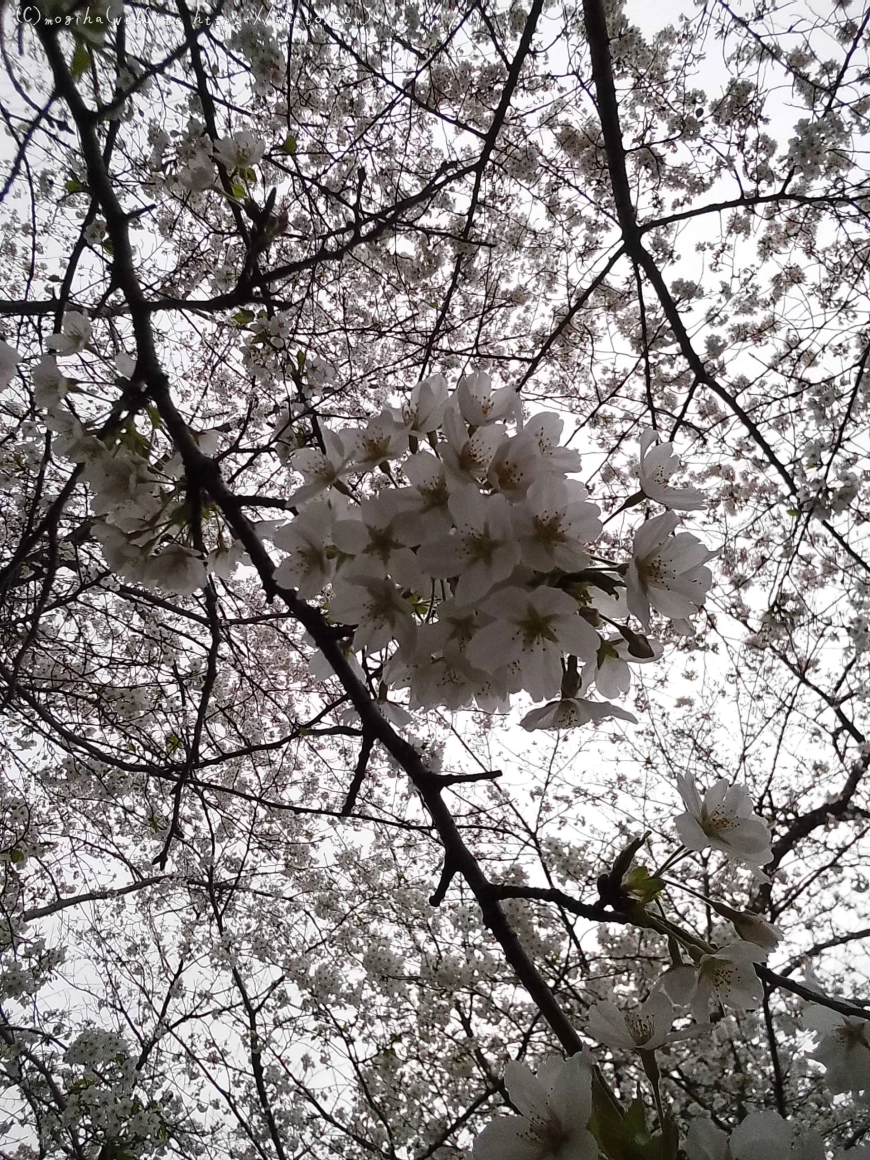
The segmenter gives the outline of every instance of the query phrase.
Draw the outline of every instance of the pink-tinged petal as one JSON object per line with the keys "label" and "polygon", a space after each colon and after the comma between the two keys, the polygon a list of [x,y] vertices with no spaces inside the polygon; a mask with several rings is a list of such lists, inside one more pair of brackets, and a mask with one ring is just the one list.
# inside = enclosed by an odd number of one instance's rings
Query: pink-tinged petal
{"label": "pink-tinged petal", "polygon": [[752,802],[746,787],[736,783],[730,784],[725,780],[726,790],[719,803],[724,813],[740,818],[750,818],[754,812]]}
{"label": "pink-tinged petal", "polygon": [[772,855],[769,830],[763,820],[756,818],[740,819],[739,825],[727,832],[727,838],[723,835],[723,841],[734,854],[763,866],[771,859]]}
{"label": "pink-tinged petal", "polygon": [[523,686],[533,700],[543,700],[554,696],[558,693],[562,676],[560,654],[555,647],[539,646],[524,651],[520,659],[523,676]]}
{"label": "pink-tinged petal", "polygon": [[679,792],[689,811],[699,820],[702,815],[702,804],[694,776],[690,774],[686,775],[677,774],[676,779]]}
{"label": "pink-tinged petal", "polygon": [[707,497],[699,490],[688,487],[669,487],[661,487],[659,501],[672,510],[685,511],[693,511],[705,509],[708,505]]}
{"label": "pink-tinged petal", "polygon": [[549,1108],[563,1126],[585,1127],[591,1115],[591,1071],[582,1054],[578,1053],[566,1060],[558,1060],[560,1067],[540,1068],[538,1075],[549,1089]]}
{"label": "pink-tinged petal", "polygon": [[698,982],[698,975],[696,969],[689,965],[685,964],[670,969],[661,977],[659,985],[671,1001],[678,1006],[686,1006],[692,1001]]}
{"label": "pink-tinged petal", "polygon": [[[707,791],[704,798],[704,808],[708,814],[711,814],[724,805],[729,790],[730,784],[726,778],[719,778]],[[724,812],[731,812],[726,807]]]}
{"label": "pink-tinged petal", "polygon": [[726,1160],[728,1153],[728,1135],[707,1120],[695,1119],[691,1125],[684,1146],[688,1160]]}
{"label": "pink-tinged petal", "polygon": [[443,473],[443,467],[439,459],[427,452],[421,451],[407,458],[401,466],[406,476],[415,487],[429,487],[438,481]]}
{"label": "pink-tinged petal", "polygon": [[536,611],[545,616],[555,615],[569,617],[576,615],[577,611],[577,603],[572,597],[562,590],[546,586],[541,586],[532,590],[530,597]]}
{"label": "pink-tinged petal", "polygon": [[534,1138],[529,1136],[527,1122],[521,1117],[498,1117],[490,1123],[476,1139],[473,1148],[473,1160],[540,1160],[540,1150]]}
{"label": "pink-tinged petal", "polygon": [[557,626],[559,645],[562,651],[570,655],[574,655],[583,660],[590,663],[594,662],[601,642],[598,634],[587,621],[575,613],[568,617],[560,618]]}
{"label": "pink-tinged petal", "polygon": [[481,611],[498,619],[519,623],[529,614],[530,592],[517,586],[508,586],[489,596],[481,605]]}
{"label": "pink-tinged petal", "polygon": [[467,565],[459,577],[455,593],[456,601],[461,604],[476,605],[499,583],[505,580],[511,575],[519,553],[518,545],[514,542],[499,546],[494,552],[490,560],[486,561],[477,560]]}
{"label": "pink-tinged petal", "polygon": [[704,831],[694,817],[689,812],[678,816],[674,821],[680,840],[687,849],[699,852],[711,846],[711,839]]}
{"label": "pink-tinged petal", "polygon": [[573,1129],[569,1137],[552,1155],[554,1160],[598,1160],[600,1154],[597,1142],[590,1132],[585,1129]]}
{"label": "pink-tinged petal", "polygon": [[513,663],[522,653],[522,639],[521,634],[503,621],[497,621],[478,631],[466,648],[466,657],[469,664],[486,672],[491,672],[500,667]]}
{"label": "pink-tinged petal", "polygon": [[620,706],[614,704],[586,701],[585,705],[593,720],[598,720],[610,718],[615,718],[628,721],[636,724],[638,719],[630,712]]}
{"label": "pink-tinged petal", "polygon": [[451,535],[438,537],[422,545],[417,553],[418,563],[430,577],[443,578],[459,575],[467,564],[467,552],[461,538]]}
{"label": "pink-tinged petal", "polygon": [[505,1084],[512,1104],[522,1115],[531,1118],[546,1118],[547,1092],[544,1086],[525,1064],[512,1060],[506,1064],[504,1076]]}
{"label": "pink-tinged petal", "polygon": [[568,724],[563,724],[560,719],[563,714],[563,702],[557,701],[535,709],[526,714],[520,722],[521,727],[528,731],[533,731],[539,729],[556,729],[572,727]]}
{"label": "pink-tinged petal", "polygon": [[768,1111],[749,1114],[730,1135],[730,1151],[734,1160],[756,1160],[760,1157],[773,1157],[784,1153],[791,1154],[793,1127],[773,1111]]}
{"label": "pink-tinged petal", "polygon": [[661,561],[667,566],[676,566],[679,572],[686,572],[701,566],[709,560],[712,554],[705,545],[688,533],[680,533],[663,546],[658,554]]}
{"label": "pink-tinged petal", "polygon": [[343,553],[354,556],[364,551],[369,542],[369,533],[366,525],[359,520],[338,520],[333,529],[333,543]]}
{"label": "pink-tinged petal", "polygon": [[689,619],[698,611],[697,603],[674,591],[659,587],[650,586],[647,591],[649,602],[652,608],[668,619]]}
{"label": "pink-tinged petal", "polygon": [[486,517],[486,499],[481,494],[477,487],[472,486],[462,488],[452,494],[448,503],[449,511],[460,534],[477,533],[483,530]]}
{"label": "pink-tinged petal", "polygon": [[651,611],[649,600],[641,582],[636,563],[633,559],[629,565],[625,578],[626,588],[626,604],[629,612],[638,619],[645,630],[649,632]]}
{"label": "pink-tinged petal", "polygon": [[597,670],[595,674],[595,684],[600,695],[606,698],[616,698],[628,692],[631,681],[631,673],[628,665],[625,661],[606,658],[604,662]]}
{"label": "pink-tinged petal", "polygon": [[636,1045],[629,1031],[622,1013],[613,1003],[605,1001],[595,1004],[590,1008],[587,1021],[587,1033],[611,1049],[633,1051]]}
{"label": "pink-tinged petal", "polygon": [[648,427],[642,431],[640,439],[640,457],[642,462],[646,462],[647,453],[652,446],[657,443],[659,436],[656,430]]}
{"label": "pink-tinged petal", "polygon": [[678,518],[673,513],[668,511],[645,522],[635,533],[633,544],[633,551],[635,556],[644,558],[661,545],[674,530],[678,523]]}

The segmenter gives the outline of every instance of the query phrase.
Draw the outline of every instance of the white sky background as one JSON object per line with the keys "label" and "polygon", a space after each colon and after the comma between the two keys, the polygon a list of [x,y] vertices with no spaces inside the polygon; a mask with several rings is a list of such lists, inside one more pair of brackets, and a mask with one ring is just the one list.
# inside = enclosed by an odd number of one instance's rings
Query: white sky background
{"label": "white sky background", "polygon": [[[525,800],[529,786],[527,767],[547,764],[551,736],[543,733],[529,734],[516,727],[497,735],[487,767],[504,769],[503,787],[509,793]],[[637,727],[613,721],[605,724],[597,735],[592,731],[582,738],[583,749],[574,766],[587,785],[591,771],[605,783],[617,779],[627,766],[639,770],[639,763],[630,756],[632,733]],[[656,3],[628,0],[627,14],[649,36],[685,14],[691,18],[698,13],[694,4],[669,1]],[[771,119],[767,131],[785,146],[796,116],[806,115],[804,107],[785,86],[779,96],[779,104],[768,101],[767,112]],[[697,222],[687,225],[680,250],[679,276],[701,282],[704,278],[704,256],[695,252],[693,242],[709,232],[709,224]],[[656,669],[667,668],[667,698],[674,700],[695,690],[694,684],[681,676],[687,658],[680,654],[660,663]],[[710,91],[727,84],[730,74],[721,57],[709,50],[703,77],[698,77],[698,85]],[[445,769],[468,770],[472,767],[469,752],[458,739],[447,745]],[[638,832],[644,827],[646,818],[636,816],[637,807],[633,798],[625,798],[616,809],[636,821]],[[582,821],[583,830],[594,834],[596,829],[611,831],[611,821],[588,814]],[[674,814],[680,811],[676,791],[668,792],[662,787],[650,786],[650,797],[672,802]],[[704,538],[703,518],[688,517],[686,527]],[[736,190],[723,177],[720,195],[734,196]],[[5,161],[10,154],[10,141],[0,138],[0,151]],[[626,741],[614,746],[605,738],[612,733],[625,735]],[[704,201],[716,201],[720,193],[717,188],[705,194]],[[563,744],[569,754],[576,744],[569,734]],[[634,680],[641,680],[644,674],[641,668],[633,666]],[[79,960],[73,970],[72,977],[87,967]],[[704,664],[716,666],[716,662],[707,653]],[[456,716],[459,732],[463,731],[461,714]],[[723,658],[720,675],[725,671],[728,662]],[[676,275],[676,267],[669,268],[669,278]]]}

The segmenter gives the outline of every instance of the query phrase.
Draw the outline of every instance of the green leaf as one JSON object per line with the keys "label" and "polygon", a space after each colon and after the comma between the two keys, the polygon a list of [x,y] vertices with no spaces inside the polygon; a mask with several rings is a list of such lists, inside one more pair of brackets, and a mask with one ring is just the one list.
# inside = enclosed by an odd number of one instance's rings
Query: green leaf
{"label": "green leaf", "polygon": [[153,429],[157,430],[162,427],[162,420],[158,408],[153,405],[149,405],[146,409],[147,413]]}
{"label": "green leaf", "polygon": [[92,57],[90,47],[80,40],[76,45],[70,64],[70,72],[74,82],[89,69]]}
{"label": "green leaf", "polygon": [[619,1150],[623,1143],[623,1113],[607,1096],[598,1080],[593,1078],[593,1106],[588,1128],[604,1154],[612,1160],[622,1155]]}
{"label": "green leaf", "polygon": [[166,745],[166,751],[169,755],[175,753],[179,748],[181,744],[181,741],[177,734],[173,733],[167,737],[165,745]]}
{"label": "green leaf", "polygon": [[645,1146],[651,1138],[647,1129],[645,1109],[642,1100],[636,1099],[630,1103],[623,1120],[623,1132],[627,1140]]}
{"label": "green leaf", "polygon": [[65,183],[65,191],[71,194],[87,190],[87,186],[76,177],[70,177]]}
{"label": "green leaf", "polygon": [[622,887],[625,892],[638,900],[644,907],[662,892],[666,886],[663,879],[650,875],[649,871],[643,866],[635,866],[629,870],[622,880]]}
{"label": "green leaf", "polygon": [[246,187],[239,182],[234,182],[231,188],[231,192],[234,197],[239,200],[243,200],[246,196]]}
{"label": "green leaf", "polygon": [[625,1112],[610,1100],[598,1081],[593,1080],[593,1108],[588,1127],[600,1147],[602,1154],[610,1160],[678,1160],[679,1134],[672,1120],[666,1115],[663,1135],[651,1136],[646,1124],[644,1107],[640,1100],[634,1100]]}
{"label": "green leaf", "polygon": [[597,653],[597,663],[598,667],[602,666],[605,660],[610,659],[620,660],[619,654],[612,644],[602,640]]}
{"label": "green leaf", "polygon": [[10,861],[13,865],[17,865],[24,861],[25,855],[23,851],[19,848],[16,847],[11,850],[9,855]]}
{"label": "green leaf", "polygon": [[297,151],[297,143],[296,139],[292,134],[288,134],[283,143],[282,150],[286,155],[294,156]]}
{"label": "green leaf", "polygon": [[136,428],[134,423],[131,419],[124,427],[119,434],[119,442],[137,455],[147,457],[150,447],[150,443]]}
{"label": "green leaf", "polygon": [[238,325],[243,326],[248,324],[254,320],[255,316],[254,312],[248,309],[242,308],[233,315],[233,319]]}

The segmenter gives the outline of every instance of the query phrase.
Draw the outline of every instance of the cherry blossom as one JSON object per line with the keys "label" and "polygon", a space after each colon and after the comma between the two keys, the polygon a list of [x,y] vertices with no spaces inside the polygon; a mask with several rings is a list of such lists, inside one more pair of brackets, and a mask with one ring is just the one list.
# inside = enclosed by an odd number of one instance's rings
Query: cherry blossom
{"label": "cherry blossom", "polygon": [[369,421],[364,428],[347,428],[342,433],[342,438],[350,453],[355,469],[366,472],[373,471],[385,463],[401,455],[408,448],[408,431],[403,422],[399,421],[388,411],[384,411]]}
{"label": "cherry blossom", "polygon": [[340,552],[357,559],[359,563],[376,562],[383,573],[390,572],[401,579],[406,586],[415,587],[420,592],[426,584],[411,547],[419,544],[422,533],[421,523],[407,512],[395,491],[387,491],[361,501],[355,517],[337,520],[333,530],[333,542]]}
{"label": "cherry blossom", "polygon": [[639,474],[641,489],[646,497],[670,509],[690,511],[707,507],[706,497],[700,491],[686,487],[680,488],[669,486],[670,477],[680,468],[680,459],[675,453],[671,442],[660,443],[657,431],[648,428],[642,433]]}
{"label": "cherry blossom", "polygon": [[512,509],[513,526],[520,546],[522,562],[539,572],[548,572],[555,568],[568,572],[583,569],[590,562],[585,547],[601,533],[598,507],[587,501],[585,489],[579,484],[548,475],[535,480],[528,489],[523,501]]}
{"label": "cherry blossom", "polygon": [[500,1117],[492,1121],[475,1140],[472,1160],[596,1160],[599,1147],[587,1127],[591,1112],[591,1071],[580,1054],[566,1060],[552,1055],[542,1062],[535,1077],[524,1064],[510,1062],[505,1069],[505,1082],[511,1101],[520,1113],[519,1117]]}
{"label": "cherry blossom", "polygon": [[289,554],[276,569],[275,578],[279,584],[295,587],[303,598],[309,598],[318,594],[334,576],[337,556],[332,539],[334,523],[334,512],[331,505],[316,501],[309,504],[292,522],[278,530],[273,537],[275,545]]}
{"label": "cherry blossom", "polygon": [[637,724],[637,717],[619,706],[609,703],[574,697],[565,697],[528,712],[519,724],[528,731],[539,729],[557,730],[577,728],[585,724],[610,718],[617,718]]}
{"label": "cherry blossom", "polygon": [[[707,1120],[694,1119],[685,1142],[687,1160],[825,1160],[825,1148],[821,1137],[815,1132],[785,1120],[773,1111],[749,1113],[730,1135]],[[843,1154],[858,1159],[858,1153],[851,1150]]]}
{"label": "cherry blossom", "polygon": [[626,694],[629,690],[631,683],[631,664],[647,664],[660,658],[663,651],[661,644],[653,639],[648,641],[651,652],[650,657],[639,657],[632,655],[630,651],[631,646],[622,635],[601,640],[595,663],[585,666],[581,691],[585,693],[593,682],[601,696],[608,698],[614,698]]}
{"label": "cherry blossom", "polygon": [[64,313],[61,333],[52,335],[48,340],[47,345],[59,357],[68,356],[84,350],[91,338],[91,324],[86,314],[77,310],[71,310]]}
{"label": "cherry blossom", "polygon": [[435,532],[448,534],[453,525],[448,506],[450,488],[442,461],[433,454],[420,450],[403,461],[401,469],[412,485],[413,489],[402,489],[399,493],[404,509],[417,516],[424,526]]}
{"label": "cherry blossom", "polygon": [[690,1006],[698,1022],[706,1022],[711,1001],[736,1010],[752,1010],[760,1004],[762,997],[762,986],[753,964],[766,957],[764,952],[754,944],[738,941],[711,953],[702,955],[696,967],[681,966],[668,972],[661,979],[661,985],[670,999],[676,1004]]}
{"label": "cherry blossom", "polygon": [[444,375],[437,373],[429,376],[414,387],[407,402],[402,405],[402,418],[409,432],[414,435],[425,435],[438,429],[441,425],[449,394],[449,386]]}
{"label": "cherry blossom", "polygon": [[476,485],[486,475],[493,457],[505,437],[505,429],[500,423],[479,428],[471,434],[459,413],[454,408],[448,408],[444,416],[443,427],[446,442],[439,447],[439,453],[448,475],[460,485]]}
{"label": "cherry blossom", "polygon": [[183,163],[179,167],[176,176],[178,183],[190,192],[201,192],[210,188],[214,185],[216,178],[215,168],[207,140],[200,139],[184,151]]}
{"label": "cherry blossom", "polygon": [[825,1083],[833,1093],[852,1091],[870,1091],[870,1021],[838,1014],[827,1008],[815,1007],[805,1017],[805,1023],[810,1029],[825,1032],[810,1057],[825,1066]]}
{"label": "cherry blossom", "polygon": [[305,483],[289,497],[288,503],[297,506],[305,503],[340,482],[342,478],[353,470],[351,449],[339,435],[328,429],[323,434],[324,449],[304,448],[293,452],[290,457],[290,465],[303,476]]}
{"label": "cherry blossom", "polygon": [[677,784],[687,810],[674,820],[683,845],[696,851],[712,848],[759,867],[763,866],[771,859],[770,834],[766,823],[754,813],[751,800],[745,787],[729,783],[727,779],[720,779],[701,797],[693,775],[677,775]]}
{"label": "cherry blossom", "polygon": [[15,370],[21,359],[18,351],[5,341],[0,339],[0,388],[7,386],[11,381],[14,376]]}
{"label": "cherry blossom", "polygon": [[691,1124],[683,1146],[688,1160],[729,1160],[728,1151],[729,1134],[717,1127],[710,1120],[695,1118]]}
{"label": "cherry blossom", "polygon": [[582,463],[579,452],[561,445],[560,441],[564,422],[558,415],[544,411],[530,418],[524,427],[524,432],[535,439],[543,461],[549,470],[558,473],[569,474],[580,471]]}
{"label": "cherry blossom", "polygon": [[493,393],[490,376],[484,371],[475,371],[462,377],[457,385],[456,398],[462,418],[472,427],[486,426],[510,418],[514,415],[517,404],[516,395],[512,388],[504,387]]}
{"label": "cherry blossom", "polygon": [[[533,1160],[678,1153],[693,1094],[722,1129],[698,1121],[685,1144],[690,1160],[820,1160],[811,1131],[759,1110],[787,1108],[825,1130],[828,1154],[862,1126],[868,1022],[828,1013],[814,1060],[789,1061],[802,1047],[787,968],[763,972],[772,1003],[688,1050],[672,1027],[671,990],[702,1015],[757,1004],[761,968],[780,930],[740,907],[765,903],[789,933],[788,963],[809,949],[822,977],[859,992],[868,748],[862,694],[870,677],[864,241],[867,20],[845,1],[706,7],[697,20],[653,21],[638,6],[587,0],[554,15],[546,4],[137,5],[120,27],[72,27],[100,7],[53,0],[68,16],[4,39],[4,116],[14,136],[1,223],[6,315],[0,344],[1,700],[8,734],[0,770],[0,996],[3,1022],[4,1149],[48,1159],[242,1154],[455,1156],[486,1123],[495,1059],[572,1045],[578,994],[612,1050],[637,1058],[507,1070],[519,1114],[478,1137],[476,1156]],[[700,617],[713,578],[702,534],[673,515],[705,506],[694,487],[679,487],[677,450],[644,424],[693,433],[702,477],[712,478],[723,590]],[[772,851],[744,788],[716,782],[722,764],[750,761],[787,852],[770,894],[710,851],[757,870]],[[617,750],[633,663],[658,661],[662,646],[640,634],[664,617],[673,661],[647,683],[652,715]],[[513,738],[490,716],[521,696],[526,730],[620,721],[594,736]],[[676,830],[662,826],[662,770],[686,773]],[[666,1047],[692,1091],[657,1082],[651,1053]]]}
{"label": "cherry blossom", "polygon": [[264,156],[266,149],[265,144],[259,140],[248,130],[242,130],[229,137],[223,137],[216,139],[213,145],[213,151],[215,158],[231,170],[238,168],[249,168],[257,164]]}
{"label": "cherry blossom", "polygon": [[768,952],[776,948],[783,937],[783,932],[779,927],[766,921],[758,915],[747,911],[738,911],[718,901],[713,904],[715,911],[729,920],[733,925],[740,939],[753,943],[762,949]]}
{"label": "cherry blossom", "polygon": [[460,604],[467,605],[480,600],[498,583],[508,579],[519,559],[520,549],[513,533],[508,502],[502,495],[486,496],[469,486],[453,494],[449,499],[448,507],[456,527],[455,534],[437,537],[423,544],[418,553],[419,563],[429,575],[438,578],[457,577],[455,596]]}
{"label": "cherry blossom", "polygon": [[402,596],[400,588],[388,577],[357,573],[342,578],[336,582],[330,602],[330,612],[337,619],[351,625],[356,625],[354,636],[355,647],[376,651],[389,645],[393,639],[404,645],[412,644],[415,631],[411,605]]}
{"label": "cherry blossom", "polygon": [[206,582],[206,563],[198,553],[179,544],[169,543],[156,554],[148,557],[147,564],[143,569],[141,581],[145,586],[153,586],[178,595],[188,595],[203,587]]}
{"label": "cherry blossom", "polygon": [[635,533],[632,559],[626,574],[627,601],[629,610],[639,619],[645,629],[649,631],[651,608],[670,619],[689,619],[698,612],[712,583],[712,573],[703,564],[715,555],[693,536],[687,533],[674,534],[679,518],[670,511],[649,520]]}
{"label": "cherry blossom", "polygon": [[525,431],[515,436],[504,439],[495,451],[487,472],[487,479],[494,491],[504,494],[514,503],[526,495],[530,487],[540,476],[545,467],[536,439]]}
{"label": "cherry blossom", "polygon": [[631,1012],[622,1012],[613,1002],[602,1002],[594,1005],[590,1008],[587,1024],[588,1033],[606,1046],[621,1051],[654,1051],[676,1040],[680,1036],[670,1033],[675,1014],[673,1005],[663,991],[654,991],[640,1008]]}
{"label": "cherry blossom", "polygon": [[597,632],[578,614],[576,602],[564,592],[544,587],[527,590],[512,586],[501,589],[481,603],[482,611],[495,619],[493,623],[479,631],[468,646],[467,657],[473,665],[490,671],[503,666],[518,664],[522,675],[522,685],[536,701],[553,696],[560,687],[562,674],[561,659],[564,651],[588,659],[596,654],[598,643]]}
{"label": "cherry blossom", "polygon": [[771,1160],[825,1160],[825,1148],[821,1137],[814,1131],[798,1127],[772,1111],[750,1113],[731,1133],[729,1144],[730,1153],[733,1160],[754,1160],[762,1156]]}

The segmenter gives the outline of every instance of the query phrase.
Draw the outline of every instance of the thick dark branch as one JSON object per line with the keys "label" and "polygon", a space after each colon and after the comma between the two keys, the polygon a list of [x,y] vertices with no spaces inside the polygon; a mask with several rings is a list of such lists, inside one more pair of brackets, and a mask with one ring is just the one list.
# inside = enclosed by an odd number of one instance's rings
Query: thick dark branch
{"label": "thick dark branch", "polygon": [[139,880],[122,887],[101,889],[59,899],[52,903],[26,911],[21,915],[23,922],[28,922],[52,915],[64,909],[89,902],[117,898],[149,887],[166,881],[164,875],[156,875]]}
{"label": "thick dark branch", "polygon": [[642,235],[638,226],[627,173],[610,49],[610,43],[602,0],[583,0],[583,9],[592,62],[592,70],[613,195],[626,251],[642,270],[654,289],[680,350],[697,379],[719,397],[738,418],[783,480],[790,495],[798,490],[792,476],[756,424],[733,395],[713,375],[696,351],[674,300],[654,259],[642,244]]}
{"label": "thick dark branch", "polygon": [[348,790],[347,796],[341,812],[343,816],[349,816],[353,811],[368,767],[368,763],[373,747],[373,737],[368,733],[364,732],[353,778]]}
{"label": "thick dark branch", "polygon": [[[102,157],[91,116],[71,78],[53,30],[41,27],[39,31],[59,94],[66,100],[78,127],[91,191],[100,202],[113,245],[116,282],[129,302],[138,355],[134,380],[141,383],[157,406],[166,429],[182,457],[189,486],[208,494],[218,505],[237,538],[241,540],[257,572],[268,601],[281,597],[291,615],[307,630],[344,687],[367,735],[376,740],[407,774],[420,795],[438,833],[447,857],[456,864],[479,903],[485,925],[489,928],[508,961],[567,1052],[576,1053],[583,1047],[576,1030],[519,940],[498,900],[497,892],[466,845],[449,808],[444,803],[439,782],[425,766],[416,750],[387,723],[347,658],[334,631],[321,612],[299,599],[295,591],[278,585],[274,579],[274,564],[244,512],[242,505],[223,479],[218,462],[203,454],[171,397],[168,380],[157,356],[148,305],[138,281],[129,234],[129,216],[121,207]],[[535,20],[530,15],[522,43],[530,42]],[[540,13],[543,0],[537,0],[532,13]]]}

